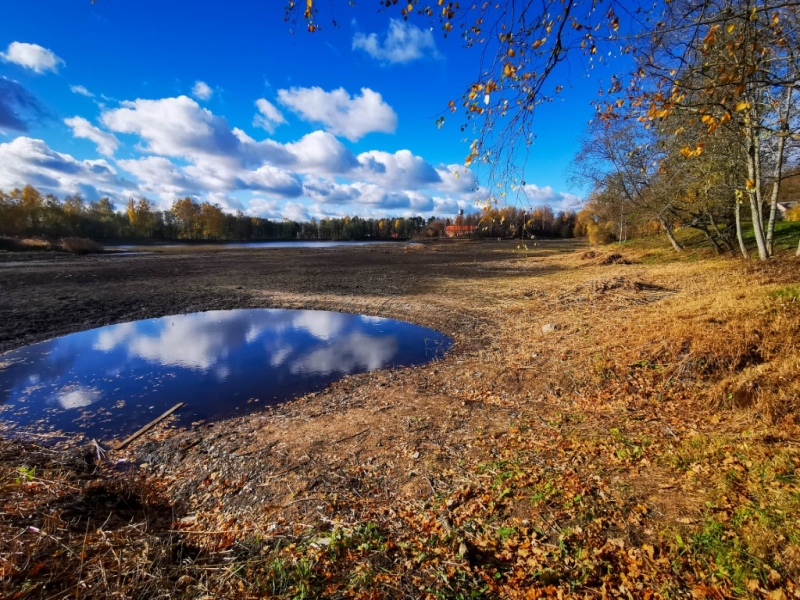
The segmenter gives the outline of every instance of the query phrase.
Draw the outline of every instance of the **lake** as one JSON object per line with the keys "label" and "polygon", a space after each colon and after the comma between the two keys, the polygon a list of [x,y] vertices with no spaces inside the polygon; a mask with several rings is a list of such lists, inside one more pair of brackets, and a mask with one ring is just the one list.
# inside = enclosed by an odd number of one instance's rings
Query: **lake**
{"label": "lake", "polygon": [[220,243],[212,242],[205,243],[201,241],[189,243],[164,243],[140,245],[132,244],[115,245],[111,244],[104,247],[108,250],[128,250],[134,248],[187,248],[198,247],[228,249],[239,249],[243,248],[252,249],[279,248],[329,248],[355,246],[397,244],[397,241],[289,241],[255,242],[224,242]]}
{"label": "lake", "polygon": [[401,321],[338,312],[270,309],[247,309],[186,314],[113,325],[60,337],[0,355],[0,419],[11,434],[42,433],[81,433],[101,440],[130,434],[180,401],[187,405],[176,413],[177,424],[184,425],[244,414],[319,390],[347,374],[423,364],[441,357],[453,345],[451,340],[439,332]]}

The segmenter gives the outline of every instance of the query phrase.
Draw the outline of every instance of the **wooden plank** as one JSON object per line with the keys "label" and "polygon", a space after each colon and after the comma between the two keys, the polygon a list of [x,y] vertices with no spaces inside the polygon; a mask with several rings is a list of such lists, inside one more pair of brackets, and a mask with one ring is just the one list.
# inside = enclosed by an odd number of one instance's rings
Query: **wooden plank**
{"label": "wooden plank", "polygon": [[177,404],[161,415],[141,428],[124,440],[116,445],[112,450],[120,450],[132,442],[179,409],[184,406],[183,402]]}

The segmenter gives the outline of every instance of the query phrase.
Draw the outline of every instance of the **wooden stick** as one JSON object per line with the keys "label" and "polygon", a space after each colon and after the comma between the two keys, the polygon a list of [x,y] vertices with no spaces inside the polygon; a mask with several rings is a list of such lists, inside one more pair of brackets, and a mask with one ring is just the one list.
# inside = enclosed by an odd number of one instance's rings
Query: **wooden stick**
{"label": "wooden stick", "polygon": [[[361,435],[364,433],[368,432],[371,428],[367,428],[354,434],[340,439],[333,442],[331,443],[333,444],[337,444],[351,439]],[[419,430],[414,430],[417,431]]]}
{"label": "wooden stick", "polygon": [[184,406],[184,402],[180,402],[158,417],[115,446],[112,450],[120,450],[132,442],[179,409]]}

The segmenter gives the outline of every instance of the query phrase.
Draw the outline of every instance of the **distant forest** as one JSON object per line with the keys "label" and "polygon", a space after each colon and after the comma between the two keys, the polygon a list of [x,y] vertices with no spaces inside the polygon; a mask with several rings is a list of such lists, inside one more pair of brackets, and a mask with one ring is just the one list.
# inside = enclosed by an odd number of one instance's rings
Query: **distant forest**
{"label": "distant forest", "polygon": [[30,185],[7,194],[0,190],[0,236],[81,237],[101,241],[126,239],[251,241],[280,240],[346,240],[432,238],[445,237],[448,225],[474,226],[473,237],[573,237],[577,216],[571,212],[555,213],[547,206],[525,209],[510,207],[491,209],[450,219],[418,217],[366,219],[355,216],[297,222],[248,216],[239,211],[234,214],[225,213],[219,206],[208,202],[199,203],[188,197],[175,201],[170,210],[160,210],[146,198],[128,200],[125,212],[117,212],[110,198],[103,198],[98,201],[86,201],[79,195],[67,196],[62,200],[51,194],[43,194]]}

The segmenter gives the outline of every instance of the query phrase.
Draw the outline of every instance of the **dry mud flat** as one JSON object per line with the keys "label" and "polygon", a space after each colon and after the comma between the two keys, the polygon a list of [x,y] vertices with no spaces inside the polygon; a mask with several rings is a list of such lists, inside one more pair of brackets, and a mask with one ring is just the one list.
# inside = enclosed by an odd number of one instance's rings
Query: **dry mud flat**
{"label": "dry mud flat", "polygon": [[[718,259],[672,262],[657,253],[588,251],[563,241],[519,252],[510,243],[464,243],[311,249],[163,251],[151,254],[76,258],[11,256],[0,268],[0,348],[7,350],[54,336],[111,323],[202,310],[260,307],[337,310],[406,320],[450,334],[456,344],[446,359],[421,367],[351,376],[323,391],[265,412],[182,431],[163,428],[100,461],[94,448],[58,452],[3,442],[2,576],[4,592],[28,597],[184,595],[188,597],[280,596],[385,597],[554,596],[753,595],[794,596],[800,563],[796,474],[799,470],[796,389],[788,357],[798,348],[797,263],[788,257],[765,267]],[[123,473],[112,468],[121,457],[136,467]]]}

